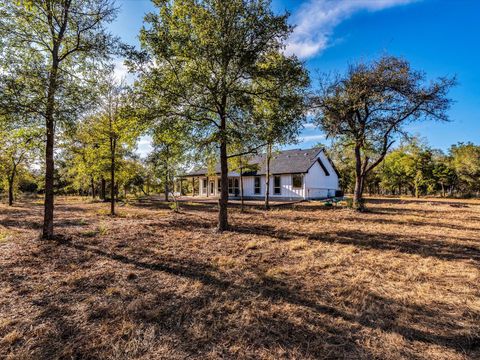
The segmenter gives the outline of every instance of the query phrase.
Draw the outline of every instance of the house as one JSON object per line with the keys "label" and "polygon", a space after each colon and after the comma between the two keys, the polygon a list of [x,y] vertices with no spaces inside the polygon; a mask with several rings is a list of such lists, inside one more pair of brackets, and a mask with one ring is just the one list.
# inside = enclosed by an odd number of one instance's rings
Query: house
{"label": "house", "polygon": [[[337,170],[322,148],[314,148],[306,150],[299,149],[282,151],[272,155],[270,166],[270,196],[272,200],[322,199],[334,196],[339,189],[339,178]],[[261,199],[265,197],[266,177],[266,166],[265,155],[257,155],[248,160],[249,167],[243,171],[243,184],[244,198],[251,199]],[[220,167],[218,163],[214,171],[208,172],[206,168],[191,172],[181,177],[194,182],[199,180],[199,196],[220,197]],[[241,193],[240,171],[230,171],[228,177],[229,191],[229,198],[239,198]]]}

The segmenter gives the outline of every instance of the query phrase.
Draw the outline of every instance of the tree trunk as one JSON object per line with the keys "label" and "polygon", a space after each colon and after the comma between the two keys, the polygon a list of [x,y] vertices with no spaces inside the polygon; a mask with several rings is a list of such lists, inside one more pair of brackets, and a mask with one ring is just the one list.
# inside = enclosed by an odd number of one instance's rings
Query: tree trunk
{"label": "tree trunk", "polygon": [[364,211],[363,194],[363,190],[364,174],[362,174],[362,163],[361,159],[360,146],[357,145],[355,148],[355,157],[356,161],[355,174],[355,184],[353,202],[353,208],[359,211]]}
{"label": "tree trunk", "polygon": [[[47,99],[45,115],[46,123],[46,137],[45,160],[45,187],[44,210],[44,219],[42,235],[42,239],[51,239],[54,234],[54,228],[53,224],[54,216],[54,136],[55,126],[54,119],[55,95],[57,88],[57,76],[59,64],[55,55],[54,57],[49,76],[49,82],[47,92]],[[58,47],[54,49],[58,54]]]}
{"label": "tree trunk", "polygon": [[111,161],[110,172],[111,180],[110,209],[110,213],[113,217],[115,214],[115,191],[116,187],[115,180],[115,158],[116,140],[112,138],[110,139],[111,145]]}
{"label": "tree trunk", "polygon": [[95,182],[93,177],[91,177],[91,185],[92,199],[94,200],[96,199],[95,186]]}
{"label": "tree trunk", "polygon": [[270,165],[272,148],[271,144],[267,144],[266,163],[266,169],[265,190],[265,209],[268,210],[270,209],[269,201],[270,189]]}
{"label": "tree trunk", "polygon": [[445,197],[445,189],[444,184],[443,182],[439,183],[441,184],[441,194],[442,198]]}
{"label": "tree trunk", "polygon": [[363,197],[363,176],[361,175],[356,176],[353,203],[353,208],[360,211],[364,210]]}
{"label": "tree trunk", "polygon": [[207,179],[206,185],[207,183],[206,192],[206,196],[209,197],[209,178],[208,175],[206,179]]}
{"label": "tree trunk", "polygon": [[8,205],[11,206],[13,205],[14,199],[13,184],[14,186],[14,173],[12,173],[8,180]]}
{"label": "tree trunk", "polygon": [[106,197],[106,181],[103,176],[101,179],[101,195],[100,195],[102,200],[105,201]]}
{"label": "tree trunk", "polygon": [[241,210],[243,213],[244,209],[244,193],[243,176],[243,169],[241,166],[240,171],[240,182],[241,200]]}
{"label": "tree trunk", "polygon": [[168,202],[169,200],[169,190],[168,177],[168,173],[165,177],[164,182],[164,193],[165,201]]}
{"label": "tree trunk", "polygon": [[[220,134],[220,155],[221,177],[221,192],[219,201],[218,228],[219,233],[228,229],[228,159],[227,150],[226,127],[226,117],[221,115]],[[208,188],[207,193],[208,195]],[[208,180],[207,183],[208,186]]]}

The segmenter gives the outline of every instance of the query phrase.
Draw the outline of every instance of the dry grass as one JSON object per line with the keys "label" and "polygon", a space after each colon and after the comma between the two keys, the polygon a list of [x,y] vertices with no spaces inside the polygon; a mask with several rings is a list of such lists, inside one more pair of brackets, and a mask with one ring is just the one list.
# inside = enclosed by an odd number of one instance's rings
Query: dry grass
{"label": "dry grass", "polygon": [[104,210],[109,205],[61,198],[57,210],[57,232],[64,236],[54,243],[37,240],[41,222],[41,205],[29,203],[10,208],[0,205],[0,230],[7,240],[0,242],[0,358],[23,359],[128,359],[132,358],[153,359],[216,358],[289,359],[470,359],[480,358],[480,201],[463,201],[371,199],[369,213],[359,214],[343,208],[325,209],[319,204],[301,204],[289,209],[231,211],[232,231],[218,235],[214,230],[216,214],[213,204],[182,205],[182,212],[178,214],[155,202],[121,206],[121,217],[109,218]]}

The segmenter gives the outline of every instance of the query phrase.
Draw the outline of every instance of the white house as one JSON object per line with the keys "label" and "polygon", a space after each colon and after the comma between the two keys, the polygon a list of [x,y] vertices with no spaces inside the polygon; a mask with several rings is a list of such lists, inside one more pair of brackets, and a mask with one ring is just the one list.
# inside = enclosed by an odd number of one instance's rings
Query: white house
{"label": "white house", "polygon": [[[314,148],[305,150],[298,149],[282,151],[273,155],[270,164],[270,196],[272,200],[323,199],[334,196],[339,189],[339,178],[337,170],[322,148]],[[256,155],[249,160],[249,169],[243,172],[243,184],[244,198],[253,199],[260,199],[265,197],[266,177],[266,168],[265,155]],[[199,196],[220,197],[220,166],[217,165],[214,172],[208,173],[207,169],[202,169],[186,174],[183,179],[199,180]],[[240,198],[240,173],[237,171],[228,173],[229,198]]]}

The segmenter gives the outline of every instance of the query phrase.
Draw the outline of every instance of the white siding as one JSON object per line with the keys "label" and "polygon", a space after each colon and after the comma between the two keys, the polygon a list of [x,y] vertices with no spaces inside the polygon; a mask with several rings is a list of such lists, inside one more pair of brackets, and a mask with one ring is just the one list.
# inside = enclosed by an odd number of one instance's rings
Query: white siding
{"label": "white siding", "polygon": [[306,195],[308,199],[309,198],[320,198],[335,195],[335,190],[339,189],[338,177],[333,167],[328,159],[322,151],[318,157],[321,161],[329,173],[328,177],[318,162],[319,161],[315,162],[306,175],[305,179],[305,183],[307,191]]}

